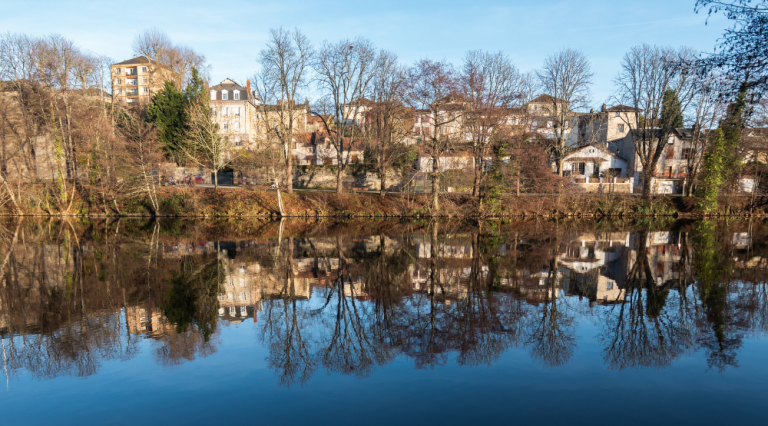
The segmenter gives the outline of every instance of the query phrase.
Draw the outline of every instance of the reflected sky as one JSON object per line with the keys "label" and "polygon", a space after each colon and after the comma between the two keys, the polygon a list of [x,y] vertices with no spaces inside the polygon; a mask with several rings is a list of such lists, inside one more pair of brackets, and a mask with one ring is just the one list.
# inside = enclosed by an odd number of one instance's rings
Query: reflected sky
{"label": "reflected sky", "polygon": [[[251,422],[340,424],[509,422],[554,424],[566,421],[582,424],[714,421],[764,424],[766,391],[768,228],[761,222],[697,222],[591,223],[587,222],[427,223],[386,222],[372,223],[129,221],[103,222],[9,222],[2,225],[0,312],[4,389],[0,394],[4,424],[72,423],[123,424],[131,422],[189,424],[227,420]],[[631,402],[643,409],[628,415]]]}

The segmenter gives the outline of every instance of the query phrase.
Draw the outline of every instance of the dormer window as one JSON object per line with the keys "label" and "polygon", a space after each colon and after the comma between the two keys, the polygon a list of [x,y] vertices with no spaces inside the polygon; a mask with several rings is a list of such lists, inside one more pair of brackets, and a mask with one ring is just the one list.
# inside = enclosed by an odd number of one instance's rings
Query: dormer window
{"label": "dormer window", "polygon": [[210,100],[216,100],[216,92],[217,91],[214,90],[210,91]]}
{"label": "dormer window", "polygon": [[239,91],[235,90],[237,91],[233,91],[233,98],[234,100],[238,100],[240,99],[240,95]]}
{"label": "dormer window", "polygon": [[222,100],[228,100],[228,92],[226,90],[222,90]]}

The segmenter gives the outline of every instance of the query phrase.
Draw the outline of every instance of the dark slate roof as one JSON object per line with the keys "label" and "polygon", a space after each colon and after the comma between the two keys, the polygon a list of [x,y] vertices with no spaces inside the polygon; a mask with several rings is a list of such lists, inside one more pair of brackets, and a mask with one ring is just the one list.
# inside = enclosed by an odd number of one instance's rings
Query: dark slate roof
{"label": "dark slate roof", "polygon": [[209,87],[209,90],[216,90],[216,100],[222,100],[222,91],[226,90],[228,92],[228,101],[235,101],[233,93],[236,91],[240,92],[239,98],[237,101],[248,101],[248,93],[246,89],[231,79],[228,78],[223,81],[217,85]]}
{"label": "dark slate roof", "polygon": [[610,112],[634,112],[635,108],[633,107],[619,104],[609,108],[605,111]]}
{"label": "dark slate roof", "polygon": [[114,64],[112,66],[121,65],[125,66],[130,65],[136,65],[143,64],[154,63],[154,61],[150,61],[147,57],[143,56],[138,56],[140,57],[135,57],[131,59]]}

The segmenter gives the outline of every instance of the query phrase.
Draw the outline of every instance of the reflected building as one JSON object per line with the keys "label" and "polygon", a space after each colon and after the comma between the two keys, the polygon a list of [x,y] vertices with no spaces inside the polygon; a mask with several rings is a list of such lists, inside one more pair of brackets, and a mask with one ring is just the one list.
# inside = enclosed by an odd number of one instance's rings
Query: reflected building
{"label": "reflected building", "polygon": [[623,302],[625,297],[624,283],[629,270],[631,253],[631,236],[629,232],[623,233],[584,233],[576,235],[567,244],[562,252],[557,256],[563,290],[568,294],[577,294],[585,297],[592,302],[605,303],[614,303]]}

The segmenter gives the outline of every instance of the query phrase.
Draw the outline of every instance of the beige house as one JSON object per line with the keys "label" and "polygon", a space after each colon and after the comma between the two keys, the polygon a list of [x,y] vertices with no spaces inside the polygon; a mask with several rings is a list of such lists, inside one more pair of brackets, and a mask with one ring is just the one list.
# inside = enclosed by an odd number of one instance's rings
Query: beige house
{"label": "beige house", "polygon": [[155,62],[150,60],[144,56],[140,56],[121,62],[111,65],[112,101],[114,103],[126,105],[147,104],[151,101],[153,95],[159,91],[167,77],[161,68],[157,66]]}
{"label": "beige house", "polygon": [[256,109],[257,103],[255,93],[250,90],[250,81],[243,87],[231,79],[227,78],[217,85],[209,87],[210,103],[214,120],[219,126],[219,132],[230,141],[233,147],[252,147],[265,132],[259,130],[258,115]]}

